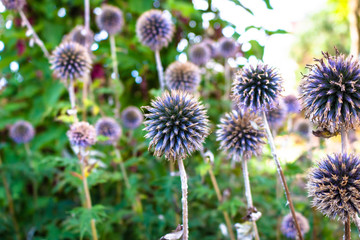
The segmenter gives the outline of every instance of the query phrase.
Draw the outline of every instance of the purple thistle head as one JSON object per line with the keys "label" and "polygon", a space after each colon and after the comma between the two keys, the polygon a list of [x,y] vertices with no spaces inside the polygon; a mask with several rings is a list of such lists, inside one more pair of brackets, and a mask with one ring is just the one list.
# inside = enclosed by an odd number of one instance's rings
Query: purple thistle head
{"label": "purple thistle head", "polygon": [[250,65],[241,69],[237,74],[234,80],[232,91],[232,97],[235,102],[239,107],[241,109],[246,108],[252,111],[258,112],[263,110],[266,111],[272,108],[274,104],[279,96],[282,90],[282,79],[275,69],[266,64],[260,63],[260,62],[255,66]]}
{"label": "purple thistle head", "polygon": [[283,100],[286,106],[287,112],[288,113],[299,113],[301,108],[300,103],[298,99],[295,95],[289,95],[285,97],[284,96]]}
{"label": "purple thistle head", "polygon": [[146,114],[145,129],[148,132],[145,137],[150,139],[149,149],[154,149],[154,155],[160,157],[164,155],[167,159],[172,160],[183,159],[195,151],[201,149],[205,138],[209,135],[209,123],[204,106],[195,98],[190,94],[186,92],[173,90],[172,92],[165,91],[162,96],[152,101],[150,106],[142,107],[149,112]]}
{"label": "purple thistle head", "polygon": [[284,101],[279,101],[274,108],[273,108],[266,112],[266,115],[268,123],[271,129],[275,129],[276,130],[283,126],[287,116],[287,110],[285,104],[282,102]]}
{"label": "purple thistle head", "polygon": [[87,31],[85,27],[81,25],[79,25],[77,26],[71,30],[71,32],[67,34],[64,38],[63,42],[69,41],[73,41],[87,48],[91,48],[90,47],[93,42],[94,38],[94,34],[91,30]]}
{"label": "purple thistle head", "polygon": [[210,60],[211,56],[211,51],[209,47],[205,44],[201,43],[193,45],[192,45],[189,50],[189,57],[190,61],[197,65],[203,65],[207,63]]}
{"label": "purple thistle head", "polygon": [[[291,213],[290,213],[284,217],[282,221],[281,227],[281,231],[287,238],[296,239],[297,239],[298,235],[296,227]],[[297,212],[294,214],[296,215],[296,219],[299,225],[302,236],[304,236],[310,229],[308,221],[303,215]]]}
{"label": "purple thistle head", "polygon": [[83,147],[87,147],[95,144],[96,140],[96,131],[94,127],[87,122],[76,122],[71,125],[69,130],[67,131],[67,135],[70,141],[71,145],[76,146]]}
{"label": "purple thistle head", "polygon": [[139,127],[142,124],[143,120],[143,115],[139,108],[138,108],[134,106],[129,106],[123,110],[121,116],[123,124],[126,128],[131,129],[135,129]]}
{"label": "purple thistle head", "polygon": [[122,11],[117,7],[105,4],[104,3],[101,7],[101,13],[96,17],[96,21],[98,28],[105,31],[110,35],[116,34],[120,32],[121,32],[122,29],[124,24],[124,20]]}
{"label": "purple thistle head", "polygon": [[35,132],[34,128],[31,123],[21,120],[19,121],[18,121],[11,126],[9,130],[9,135],[11,139],[15,142],[19,144],[24,143],[30,142],[33,138],[35,134]]}
{"label": "purple thistle head", "polygon": [[233,155],[241,156],[245,160],[250,159],[252,155],[257,155],[261,152],[263,144],[265,143],[263,139],[265,136],[265,132],[263,128],[262,120],[257,116],[253,113],[251,113],[244,111],[244,113],[233,110],[232,112],[228,113],[222,118],[220,119],[220,123],[216,132],[217,139],[220,143],[220,149],[227,151],[230,155],[235,156]]}
{"label": "purple thistle head", "polygon": [[205,44],[210,50],[210,54],[211,52],[210,56],[211,58],[215,58],[218,54],[218,50],[217,43],[213,40],[209,38],[205,38],[202,42],[202,44]]}
{"label": "purple thistle head", "polygon": [[218,41],[218,50],[221,56],[225,58],[234,57],[238,51],[238,44],[233,38],[229,38],[223,37]]}
{"label": "purple thistle head", "polygon": [[26,1],[24,0],[1,0],[1,1],[7,10],[21,10],[24,6],[26,3]]}
{"label": "purple thistle head", "polygon": [[307,185],[309,196],[313,198],[312,205],[325,215],[333,219],[337,218],[341,221],[345,222],[348,216],[352,217],[360,213],[359,209],[360,207],[360,161],[359,157],[353,154],[345,154],[339,153],[331,156],[329,155],[318,163],[318,167],[312,169],[309,175],[308,185]]}
{"label": "purple thistle head", "polygon": [[359,61],[351,56],[346,58],[344,54],[340,54],[336,49],[336,55],[332,56],[323,52],[323,59],[315,59],[316,64],[306,66],[310,71],[308,74],[303,76],[303,81],[301,85],[302,96],[301,94],[302,107],[305,112],[305,116],[322,128],[326,128],[331,132],[335,132],[342,128],[346,130],[353,129],[359,125],[360,105],[360,76],[360,66]]}
{"label": "purple thistle head", "polygon": [[177,61],[171,64],[170,64],[165,73],[165,78],[167,85],[168,86],[170,90],[181,90],[189,92],[193,92],[196,90],[200,83],[201,79],[200,69],[194,64],[190,62],[187,62],[183,63]]}
{"label": "purple thistle head", "polygon": [[122,131],[121,127],[120,126],[116,121],[115,119],[108,117],[103,117],[98,120],[95,125],[96,135],[99,136],[104,136],[109,138],[110,139],[102,142],[102,143],[106,145],[109,145],[117,141],[121,137]]}
{"label": "purple thistle head", "polygon": [[137,21],[136,26],[136,32],[139,39],[142,44],[149,47],[154,51],[156,50],[160,50],[164,47],[168,46],[169,43],[172,39],[174,31],[174,25],[170,18],[163,12],[159,10],[149,10],[141,15]]}

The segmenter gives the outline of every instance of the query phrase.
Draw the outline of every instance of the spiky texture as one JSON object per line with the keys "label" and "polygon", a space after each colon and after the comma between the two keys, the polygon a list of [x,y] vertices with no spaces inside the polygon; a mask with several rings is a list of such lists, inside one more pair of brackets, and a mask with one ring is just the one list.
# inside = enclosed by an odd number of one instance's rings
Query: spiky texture
{"label": "spiky texture", "polygon": [[[293,217],[292,216],[290,212],[289,214],[284,217],[282,221],[281,228],[282,233],[288,238],[295,239],[297,239],[297,235],[298,235],[296,227],[294,223]],[[304,236],[310,229],[308,221],[303,215],[297,212],[295,213],[298,224],[300,228],[301,234]]]}
{"label": "spiky texture", "polygon": [[304,119],[297,121],[294,128],[296,133],[303,137],[304,138],[308,139],[309,138],[311,134],[311,130],[312,128],[309,121]]}
{"label": "spiky texture", "polygon": [[174,31],[174,25],[169,17],[166,16],[162,11],[158,10],[149,10],[141,15],[137,21],[136,28],[136,32],[139,39],[142,44],[149,47],[153,50],[159,50],[167,46],[172,39]]}
{"label": "spiky texture", "polygon": [[145,126],[145,130],[148,132],[145,137],[150,139],[149,149],[154,149],[154,155],[160,157],[164,155],[168,160],[174,160],[183,159],[195,151],[201,149],[205,138],[209,135],[209,123],[204,106],[195,98],[190,94],[186,92],[173,90],[169,93],[168,91],[164,92],[162,96],[151,102],[151,105],[143,108],[149,112],[144,116],[146,117]]}
{"label": "spiky texture", "polygon": [[102,143],[107,145],[111,144],[115,142],[121,137],[122,131],[121,127],[120,126],[116,121],[115,119],[108,117],[103,117],[98,120],[95,125],[95,128],[97,136],[103,136],[108,137],[108,140],[101,142]]}
{"label": "spiky texture", "polygon": [[94,145],[96,141],[96,131],[94,127],[87,122],[76,122],[71,125],[69,130],[67,131],[67,135],[70,141],[71,145],[82,147],[87,147],[91,145]]}
{"label": "spiky texture", "polygon": [[252,155],[257,155],[261,153],[262,147],[264,143],[265,132],[263,128],[262,120],[253,113],[251,113],[244,111],[239,111],[233,110],[232,112],[228,113],[220,119],[220,123],[216,132],[217,139],[220,143],[220,149],[227,151],[231,156],[242,156],[243,159],[246,160],[250,159]]}
{"label": "spiky texture", "polygon": [[234,39],[230,38],[222,37],[218,42],[218,50],[220,55],[225,58],[234,57],[238,51],[238,44]]}
{"label": "spiky texture", "polygon": [[360,213],[359,209],[360,207],[360,161],[359,157],[353,154],[344,154],[338,153],[333,155],[329,155],[318,163],[318,167],[312,169],[309,175],[308,186],[309,197],[313,197],[312,205],[325,215],[333,219],[337,218],[345,223],[348,215],[353,216]]}
{"label": "spiky texture", "polygon": [[121,116],[123,124],[126,128],[131,129],[135,129],[137,128],[142,124],[143,120],[143,115],[139,108],[138,108],[134,106],[130,106],[126,108],[125,108],[122,113]]}
{"label": "spiky texture", "polygon": [[11,126],[9,130],[9,135],[11,139],[15,142],[19,144],[24,143],[26,143],[32,140],[35,134],[35,132],[34,128],[31,123],[21,120],[19,121],[18,121]]}
{"label": "spiky texture", "polygon": [[57,76],[62,79],[72,79],[81,78],[90,71],[92,61],[88,51],[85,47],[73,41],[65,42],[61,44],[54,50],[52,55],[50,58],[51,68]]}
{"label": "spiky texture", "polygon": [[303,81],[301,85],[301,89],[302,93],[301,97],[303,109],[307,118],[319,125],[319,127],[328,129],[331,132],[337,132],[340,128],[349,129],[353,129],[359,125],[360,103],[360,66],[359,61],[351,56],[347,57],[336,50],[336,55],[332,56],[323,52],[323,59],[315,59],[316,63],[312,65],[308,65],[309,73],[303,76]]}
{"label": "spiky texture", "polygon": [[101,12],[96,18],[96,22],[99,29],[106,31],[109,35],[115,34],[121,32],[122,29],[124,24],[124,20],[122,11],[117,7],[105,4],[101,6]]}
{"label": "spiky texture", "polygon": [[197,65],[203,65],[207,63],[210,60],[211,56],[211,51],[209,47],[205,44],[201,43],[193,45],[192,45],[189,50],[189,57],[190,61]]}
{"label": "spiky texture", "polygon": [[295,95],[287,95],[287,96],[283,98],[283,102],[285,103],[287,111],[287,113],[299,113],[301,108],[300,103],[298,99]]}
{"label": "spiky texture", "polygon": [[171,64],[170,64],[165,73],[165,79],[168,87],[172,90],[181,90],[189,92],[193,92],[196,90],[200,83],[201,79],[200,69],[194,64],[190,62],[188,62],[182,63],[177,61]]}
{"label": "spiky texture", "polygon": [[283,126],[287,116],[287,110],[285,104],[282,102],[284,101],[279,101],[273,108],[266,112],[266,115],[268,123],[271,129],[278,129]]}
{"label": "spiky texture", "polygon": [[7,10],[16,10],[20,9],[19,10],[23,8],[26,3],[26,1],[24,0],[1,0],[1,1]]}
{"label": "spiky texture", "polygon": [[259,62],[256,66],[250,65],[241,69],[237,74],[234,81],[232,89],[232,99],[238,104],[240,109],[245,108],[255,112],[265,110],[265,111],[271,109],[276,101],[282,90],[282,79],[275,69],[265,64]]}
{"label": "spiky texture", "polygon": [[71,32],[67,34],[64,38],[64,41],[73,41],[78,43],[83,46],[87,48],[89,48],[93,42],[94,38],[94,34],[91,30],[87,31],[85,27],[81,25],[79,25],[74,28],[73,28]]}
{"label": "spiky texture", "polygon": [[218,48],[217,43],[213,40],[209,38],[205,38],[202,42],[202,44],[205,44],[210,50],[210,54],[211,52],[210,56],[211,58],[215,58],[218,54]]}

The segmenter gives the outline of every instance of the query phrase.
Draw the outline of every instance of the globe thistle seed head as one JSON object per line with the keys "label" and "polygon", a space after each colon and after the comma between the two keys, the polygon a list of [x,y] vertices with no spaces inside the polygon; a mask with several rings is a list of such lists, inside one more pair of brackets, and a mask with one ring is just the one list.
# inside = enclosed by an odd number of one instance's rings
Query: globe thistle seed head
{"label": "globe thistle seed head", "polygon": [[209,38],[205,38],[202,42],[202,44],[205,44],[210,50],[210,56],[211,58],[215,58],[218,54],[218,48],[216,42]]}
{"label": "globe thistle seed head", "polygon": [[245,108],[257,112],[262,110],[266,111],[272,108],[282,89],[282,79],[275,69],[266,64],[260,63],[260,62],[255,66],[250,65],[241,69],[237,74],[234,80],[232,91],[232,97],[234,101],[238,104],[240,109]]}
{"label": "globe thistle seed head", "polygon": [[21,10],[24,6],[26,3],[26,1],[24,0],[1,0],[2,4],[4,5],[7,10]]}
{"label": "globe thistle seed head", "polygon": [[329,129],[330,132],[335,132],[342,128],[346,130],[353,129],[359,125],[360,105],[360,82],[358,81],[360,77],[360,66],[359,61],[351,56],[347,57],[336,50],[336,55],[332,56],[327,53],[323,53],[323,59],[315,59],[316,63],[312,65],[308,65],[309,73],[303,76],[303,81],[301,85],[302,96],[301,94],[302,107],[305,112],[305,116],[322,128]]}
{"label": "globe thistle seed head", "polygon": [[193,45],[192,45],[189,50],[189,57],[190,61],[197,65],[203,65],[207,63],[210,60],[211,56],[211,51],[209,47],[205,44],[201,43]]}
{"label": "globe thistle seed head", "polygon": [[300,135],[302,137],[307,139],[310,138],[312,128],[309,121],[307,120],[303,119],[296,122],[296,123],[294,128],[296,133]]}
{"label": "globe thistle seed head", "polygon": [[123,124],[126,128],[131,129],[135,129],[139,127],[142,124],[143,120],[143,115],[139,108],[138,108],[134,106],[129,106],[123,110],[121,116]]}
{"label": "globe thistle seed head", "polygon": [[269,126],[272,129],[278,129],[283,126],[287,116],[287,110],[285,104],[281,101],[279,101],[274,108],[273,108],[266,112],[266,115]]}
{"label": "globe thistle seed head", "polygon": [[163,12],[159,10],[149,10],[141,15],[137,21],[136,26],[136,32],[139,39],[142,44],[149,47],[153,50],[159,50],[163,48],[163,47],[167,47],[169,43],[172,39],[174,31],[174,25],[170,18]]}
{"label": "globe thistle seed head", "polygon": [[122,31],[124,24],[123,12],[117,7],[105,4],[101,6],[101,13],[96,17],[96,21],[98,28],[105,31],[110,35],[116,34]]}
{"label": "globe thistle seed head", "polygon": [[108,117],[103,117],[98,120],[95,125],[96,135],[99,136],[104,136],[109,138],[109,140],[103,141],[102,144],[109,145],[115,142],[121,137],[122,131],[121,127],[120,126],[116,121],[115,119]]}
{"label": "globe thistle seed head", "polygon": [[92,61],[88,51],[85,47],[73,41],[65,42],[59,45],[53,52],[50,58],[51,68],[57,76],[62,79],[70,79],[72,80],[78,78],[82,78],[86,74],[90,72],[91,66]]}
{"label": "globe thistle seed head", "polygon": [[200,69],[194,64],[190,62],[188,62],[182,63],[177,61],[171,64],[170,64],[165,73],[165,79],[168,87],[172,90],[181,90],[189,92],[193,92],[196,90],[200,83],[201,79]]}
{"label": "globe thistle seed head", "polygon": [[225,58],[234,57],[238,51],[238,44],[234,39],[230,38],[222,37],[218,42],[218,50],[220,55]]}
{"label": "globe thistle seed head", "polygon": [[300,103],[298,99],[295,95],[289,95],[285,97],[284,98],[283,100],[285,104],[287,109],[287,113],[299,113],[301,108]]}
{"label": "globe thistle seed head", "polygon": [[[281,231],[287,238],[296,239],[298,235],[296,227],[291,213],[290,213],[284,217],[282,221],[281,227]],[[308,221],[303,215],[297,212],[295,212],[296,219],[300,228],[300,230],[303,237],[310,229]]]}
{"label": "globe thistle seed head", "polygon": [[78,26],[76,26],[70,33],[65,36],[63,41],[65,42],[68,41],[73,41],[89,49],[92,44],[94,39],[94,34],[91,30],[87,31],[85,27],[80,25]]}
{"label": "globe thistle seed head", "polygon": [[233,110],[232,112],[228,113],[220,119],[220,123],[216,132],[217,139],[220,143],[220,149],[227,151],[231,156],[242,156],[244,160],[250,159],[252,155],[257,155],[261,153],[262,147],[264,143],[265,132],[263,128],[262,120],[257,116],[253,113],[245,111],[240,111],[240,112]]}
{"label": "globe thistle seed head", "polygon": [[154,155],[160,157],[164,155],[167,159],[172,160],[183,159],[195,151],[201,149],[205,138],[209,135],[209,123],[204,106],[195,98],[190,93],[174,90],[170,92],[166,91],[162,96],[152,101],[150,106],[145,107],[143,108],[149,112],[144,116],[146,117],[145,126],[145,130],[148,132],[145,137],[150,139],[149,149],[154,149]]}
{"label": "globe thistle seed head", "polygon": [[9,130],[9,135],[11,139],[15,142],[19,144],[24,143],[30,142],[33,138],[35,134],[35,132],[34,128],[31,123],[21,120],[19,121],[18,121],[11,126]]}
{"label": "globe thistle seed head", "polygon": [[313,198],[312,205],[325,215],[333,219],[337,218],[341,221],[345,222],[348,216],[352,217],[353,216],[360,213],[359,209],[360,207],[360,161],[359,157],[353,154],[346,154],[338,153],[331,156],[329,155],[318,163],[318,167],[312,169],[309,175],[308,186],[307,185],[309,196]]}
{"label": "globe thistle seed head", "polygon": [[83,147],[87,147],[95,144],[96,140],[96,131],[94,127],[87,122],[76,122],[71,125],[69,130],[67,131],[67,135],[70,141],[71,145],[76,146]]}

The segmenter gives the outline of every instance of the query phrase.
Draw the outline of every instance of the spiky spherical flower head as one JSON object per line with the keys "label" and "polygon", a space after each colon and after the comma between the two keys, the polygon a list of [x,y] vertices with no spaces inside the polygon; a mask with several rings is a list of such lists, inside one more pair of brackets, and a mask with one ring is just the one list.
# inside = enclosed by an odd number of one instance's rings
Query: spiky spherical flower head
{"label": "spiky spherical flower head", "polygon": [[301,108],[300,103],[298,99],[295,95],[288,95],[282,99],[285,104],[287,109],[287,113],[299,113]]}
{"label": "spiky spherical flower head", "polygon": [[285,104],[282,102],[284,101],[279,101],[273,108],[266,112],[266,115],[268,123],[271,129],[278,129],[283,126],[287,116],[287,110]]}
{"label": "spiky spherical flower head", "polygon": [[9,135],[11,139],[15,142],[19,144],[22,143],[26,143],[32,140],[35,134],[35,132],[34,128],[31,123],[21,120],[19,121],[18,121],[11,126],[9,130]]}
{"label": "spiky spherical flower head", "polygon": [[70,42],[65,42],[59,45],[53,52],[50,58],[51,68],[58,77],[65,80],[68,79],[74,80],[72,79],[82,78],[86,74],[90,72],[91,66],[92,61],[88,51],[85,47],[73,41],[68,41]]}
{"label": "spiky spherical flower head", "polygon": [[1,0],[2,4],[4,5],[7,10],[21,10],[24,6],[26,2],[25,0]]}
{"label": "spiky spherical flower head", "polygon": [[169,16],[168,16],[163,12],[159,10],[149,10],[141,15],[137,21],[136,26],[136,32],[139,39],[142,44],[149,47],[153,50],[159,50],[167,46],[172,39],[174,31],[174,25]]}
{"label": "spiky spherical flower head", "polygon": [[139,127],[142,124],[143,120],[143,115],[139,108],[138,108],[134,106],[129,106],[123,110],[121,116],[123,124],[126,128],[131,129],[135,129]]}
{"label": "spiky spherical flower head", "polygon": [[97,15],[96,20],[97,25],[99,29],[106,31],[109,35],[117,34],[117,33],[121,32],[122,29],[124,24],[123,12],[117,7],[105,4],[104,3],[101,7],[101,11],[99,15]]}
{"label": "spiky spherical flower head", "polygon": [[228,113],[220,119],[220,123],[216,132],[217,139],[220,143],[220,149],[227,151],[231,156],[241,156],[245,160],[250,159],[252,155],[257,155],[261,153],[262,147],[264,143],[265,132],[263,128],[262,120],[257,116],[253,113],[245,111],[239,111],[233,110],[232,112]]}
{"label": "spiky spherical flower head", "polygon": [[149,149],[154,149],[154,155],[160,157],[164,155],[166,159],[173,160],[183,159],[193,152],[201,149],[205,138],[209,135],[209,123],[206,111],[203,105],[189,93],[181,91],[174,90],[170,92],[166,91],[162,96],[152,101],[150,106],[145,107],[143,108],[149,112],[144,116],[146,117],[145,126],[145,130],[148,132],[145,137],[151,139]]}
{"label": "spiky spherical flower head", "polygon": [[108,117],[103,117],[98,120],[95,125],[95,128],[97,136],[104,136],[108,138],[108,140],[101,142],[102,144],[109,145],[116,142],[121,136],[122,132],[122,130],[120,126],[116,121],[115,119]]}
{"label": "spiky spherical flower head", "polygon": [[266,111],[272,108],[277,98],[280,94],[282,90],[282,78],[274,68],[260,62],[255,66],[250,65],[241,69],[237,74],[234,80],[232,91],[232,97],[234,101],[238,104],[240,109],[245,108],[255,112],[264,110]]}
{"label": "spiky spherical flower head", "polygon": [[[288,238],[295,239],[297,239],[298,235],[296,227],[291,213],[290,213],[284,217],[282,221],[281,228],[282,233]],[[296,219],[298,224],[299,225],[302,236],[304,236],[310,229],[308,221],[303,215],[297,212],[295,212]]]}
{"label": "spiky spherical flower head", "polygon": [[218,42],[218,50],[220,55],[225,58],[234,57],[238,51],[238,44],[234,39],[230,38],[222,37]]}
{"label": "spiky spherical flower head", "polygon": [[321,212],[332,219],[337,218],[341,221],[345,222],[348,216],[352,217],[353,216],[360,213],[359,209],[360,207],[360,161],[359,157],[353,154],[343,154],[339,153],[331,156],[329,155],[318,163],[318,167],[312,169],[309,175],[308,186],[308,190],[309,196],[313,198],[312,204]]}
{"label": "spiky spherical flower head", "polygon": [[353,129],[359,125],[360,105],[360,66],[359,61],[351,56],[347,57],[336,50],[336,55],[332,56],[327,53],[323,53],[323,59],[315,59],[316,64],[307,66],[310,71],[308,74],[303,76],[303,81],[301,85],[301,89],[302,93],[301,97],[303,109],[307,118],[319,125],[319,127],[328,129],[331,132],[335,132],[342,128],[346,130]]}
{"label": "spiky spherical flower head", "polygon": [[87,147],[95,144],[96,140],[96,131],[94,127],[87,122],[77,122],[72,124],[67,132],[67,135],[70,141],[71,145],[76,146],[83,147]]}
{"label": "spiky spherical flower head", "polygon": [[90,47],[94,40],[94,34],[91,30],[87,31],[85,27],[81,25],[77,26],[70,32],[70,33],[65,36],[64,41],[72,41],[76,42],[85,47],[88,48]]}
{"label": "spiky spherical flower head", "polygon": [[189,92],[193,92],[196,90],[200,83],[201,79],[200,69],[194,64],[190,62],[186,62],[182,63],[177,61],[171,64],[170,64],[165,73],[165,79],[168,87],[172,90],[181,90]]}
{"label": "spiky spherical flower head", "polygon": [[209,38],[205,38],[201,43],[206,45],[210,50],[210,56],[211,58],[215,58],[218,54],[218,50],[217,43],[213,40]]}
{"label": "spiky spherical flower head", "polygon": [[207,63],[210,60],[211,56],[211,51],[209,47],[205,44],[201,43],[193,45],[192,45],[189,50],[189,57],[190,61],[197,65],[203,65]]}

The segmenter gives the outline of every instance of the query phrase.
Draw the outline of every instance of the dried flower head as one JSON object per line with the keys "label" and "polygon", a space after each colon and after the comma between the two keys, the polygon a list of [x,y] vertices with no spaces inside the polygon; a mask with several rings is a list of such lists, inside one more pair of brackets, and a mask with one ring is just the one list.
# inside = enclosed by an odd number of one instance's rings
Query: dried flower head
{"label": "dried flower head", "polygon": [[153,50],[159,50],[167,46],[171,40],[173,36],[174,30],[174,25],[170,18],[163,12],[159,10],[149,10],[141,15],[137,21],[136,28],[136,32],[139,39],[142,44],[149,47]]}
{"label": "dried flower head", "polygon": [[217,43],[213,40],[209,38],[205,38],[202,42],[202,44],[205,44],[210,50],[210,54],[211,52],[210,56],[211,58],[215,58],[218,54],[218,50]]}
{"label": "dried flower head", "polygon": [[285,104],[287,109],[287,113],[299,113],[301,108],[300,103],[298,99],[295,95],[287,95],[283,100]]}
{"label": "dried flower head", "polygon": [[76,122],[71,125],[69,130],[67,131],[67,135],[70,141],[71,145],[82,147],[87,147],[91,145],[94,145],[96,141],[96,131],[94,127],[87,122]]}
{"label": "dried flower head", "polygon": [[285,104],[281,101],[279,101],[274,108],[273,108],[266,112],[266,115],[269,126],[272,129],[278,129],[283,126],[287,116],[287,110]]}
{"label": "dried flower head", "polygon": [[145,137],[150,139],[149,149],[154,149],[154,155],[160,157],[164,155],[167,159],[172,160],[182,159],[189,155],[193,152],[202,148],[202,144],[204,140],[209,134],[209,123],[204,106],[195,98],[190,94],[186,92],[173,90],[169,93],[168,91],[164,92],[162,96],[151,102],[151,106],[143,107],[149,112],[144,116],[146,117],[145,126],[145,130],[148,132]]}
{"label": "dried flower head", "polygon": [[261,152],[263,144],[265,143],[263,139],[265,136],[265,132],[263,128],[262,120],[257,116],[253,113],[251,113],[244,111],[239,112],[234,110],[232,112],[228,113],[222,118],[220,120],[221,124],[218,125],[218,129],[216,132],[217,139],[220,143],[220,149],[227,151],[230,155],[235,156],[242,156],[243,159],[246,160],[250,159],[252,155],[257,155]]}
{"label": "dried flower head", "polygon": [[121,116],[123,124],[126,128],[131,129],[135,129],[141,125],[143,121],[143,115],[139,108],[138,108],[134,106],[129,106],[123,110]]}
{"label": "dried flower head", "polygon": [[89,49],[92,44],[94,39],[94,34],[91,30],[87,31],[85,27],[81,25],[79,25],[72,29],[72,31],[64,37],[64,42],[68,41],[72,41],[76,42],[85,47]]}
{"label": "dried flower head", "polygon": [[121,127],[120,126],[116,121],[115,119],[108,117],[103,117],[98,120],[95,125],[95,128],[97,136],[103,136],[108,137],[109,140],[103,141],[102,143],[107,145],[111,144],[115,142],[121,137],[122,131]]}
{"label": "dried flower head", "polygon": [[[284,217],[282,221],[281,228],[282,233],[288,238],[295,239],[297,239],[297,235],[298,235],[296,227],[294,223],[293,217],[292,216],[290,212],[289,214]],[[310,229],[308,221],[303,215],[297,212],[295,212],[296,217],[298,224],[300,228],[301,234],[304,236]]]}
{"label": "dried flower head", "polygon": [[123,12],[117,7],[105,4],[101,6],[101,12],[96,18],[96,22],[99,29],[106,31],[110,35],[119,33],[122,29],[124,24]]}
{"label": "dried flower head", "polygon": [[319,127],[328,129],[331,133],[337,131],[341,128],[345,128],[346,130],[353,129],[359,125],[360,105],[360,82],[358,81],[360,77],[360,66],[359,61],[351,56],[346,58],[345,55],[341,54],[336,49],[336,55],[332,56],[323,52],[323,59],[315,59],[316,64],[306,66],[310,71],[308,74],[303,76],[303,81],[301,85],[301,89],[302,93],[301,97],[303,109],[307,118],[318,125]]}
{"label": "dried flower head", "polygon": [[329,155],[318,163],[318,167],[312,169],[309,175],[308,186],[309,197],[313,197],[312,205],[325,215],[331,218],[337,218],[344,222],[350,214],[350,217],[360,213],[359,209],[360,207],[360,161],[359,157],[353,154],[345,154],[339,153],[331,156]]}
{"label": "dried flower head", "polygon": [[309,121],[304,119],[300,119],[302,120],[297,121],[294,128],[296,133],[300,135],[302,137],[308,139],[310,137],[312,128]]}
{"label": "dried flower head", "polygon": [[26,143],[32,140],[35,134],[35,132],[34,128],[31,123],[21,120],[19,121],[18,121],[11,126],[9,130],[9,135],[11,139],[15,142],[19,144],[22,143]]}
{"label": "dried flower head", "polygon": [[91,66],[92,61],[88,51],[85,47],[73,41],[68,42],[61,43],[55,50],[50,58],[51,68],[58,77],[62,79],[71,79],[82,78],[86,74],[90,72]]}
{"label": "dried flower head", "polygon": [[241,69],[237,74],[234,80],[232,91],[232,97],[234,101],[238,104],[240,109],[243,108],[247,108],[252,111],[256,111],[267,110],[271,109],[276,101],[282,90],[282,79],[275,69],[266,64],[260,63],[260,62],[255,66],[250,65]]}
{"label": "dried flower head", "polygon": [[165,79],[168,87],[172,90],[181,90],[189,92],[193,92],[196,90],[200,83],[201,79],[200,69],[194,64],[190,62],[188,62],[182,63],[177,61],[171,64],[170,64],[165,73]]}
{"label": "dried flower head", "polygon": [[229,38],[223,37],[218,41],[218,50],[221,56],[225,58],[234,57],[238,51],[238,44],[233,38]]}
{"label": "dried flower head", "polygon": [[7,10],[16,10],[20,9],[19,10],[23,8],[26,2],[25,0],[1,0],[2,4],[4,5]]}
{"label": "dried flower head", "polygon": [[207,63],[210,60],[211,56],[211,51],[209,47],[205,44],[201,43],[193,45],[192,45],[189,50],[189,57],[190,61],[197,65],[203,65]]}

